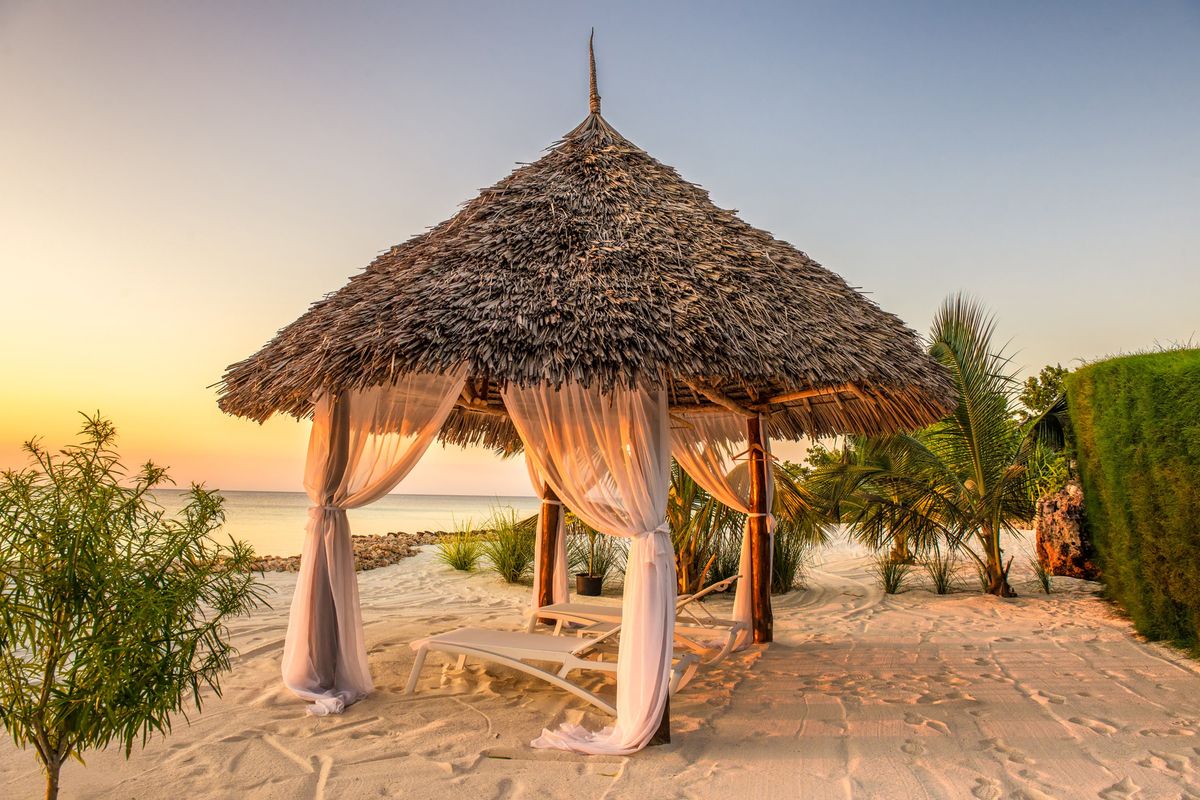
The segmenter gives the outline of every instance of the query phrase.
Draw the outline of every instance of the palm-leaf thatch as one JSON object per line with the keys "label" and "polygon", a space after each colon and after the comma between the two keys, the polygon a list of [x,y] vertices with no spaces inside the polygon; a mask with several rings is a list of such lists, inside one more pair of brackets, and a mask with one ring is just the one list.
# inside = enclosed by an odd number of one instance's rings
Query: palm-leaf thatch
{"label": "palm-leaf thatch", "polygon": [[482,443],[510,453],[520,446],[498,396],[502,385],[575,382],[587,385],[667,386],[675,408],[721,407],[768,415],[768,433],[779,438],[854,432],[871,434],[925,425],[952,409],[952,387],[941,367],[925,354],[915,333],[803,253],[713,204],[707,193],[621,136],[599,114],[599,98],[593,89],[592,114],[535,162],[521,167],[468,203],[453,218],[390,250],[277,334],[261,351],[227,369],[220,387],[220,408],[261,422],[277,411],[302,418],[310,412],[314,394],[389,383],[402,373],[469,366],[468,388],[443,430],[444,441]]}

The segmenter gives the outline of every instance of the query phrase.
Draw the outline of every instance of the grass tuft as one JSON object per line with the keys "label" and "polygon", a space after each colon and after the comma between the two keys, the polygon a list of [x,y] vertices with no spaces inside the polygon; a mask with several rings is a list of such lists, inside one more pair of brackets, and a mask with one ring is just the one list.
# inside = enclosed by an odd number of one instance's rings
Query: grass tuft
{"label": "grass tuft", "polygon": [[902,591],[906,583],[909,573],[912,568],[911,564],[892,559],[889,555],[879,555],[875,561],[874,570],[883,589],[887,594],[897,594]]}
{"label": "grass tuft", "polygon": [[508,583],[519,583],[532,572],[534,557],[536,532],[517,518],[515,511],[495,512],[489,523],[491,531],[482,542],[482,549],[492,569]]}
{"label": "grass tuft", "polygon": [[437,559],[456,570],[468,572],[474,571],[483,555],[483,543],[469,522],[457,526],[456,530],[446,535],[437,542]]}

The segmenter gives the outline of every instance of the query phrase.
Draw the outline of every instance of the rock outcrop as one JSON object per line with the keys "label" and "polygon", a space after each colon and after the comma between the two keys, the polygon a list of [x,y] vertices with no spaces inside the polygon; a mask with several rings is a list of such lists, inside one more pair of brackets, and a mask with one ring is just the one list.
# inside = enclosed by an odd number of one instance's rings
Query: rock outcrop
{"label": "rock outcrop", "polygon": [[1041,498],[1038,502],[1035,523],[1036,549],[1038,558],[1043,567],[1053,575],[1092,580],[1099,579],[1099,571],[1094,560],[1094,552],[1083,524],[1083,496],[1081,487],[1076,481],[1072,481],[1060,492]]}
{"label": "rock outcrop", "polygon": [[[396,532],[379,535],[352,535],[356,571],[363,571],[391,565],[416,554],[416,546],[434,543],[444,534],[440,532],[423,531],[415,534]],[[274,556],[260,556],[252,562],[251,570],[261,572],[297,572],[300,564],[300,555],[286,557]]]}

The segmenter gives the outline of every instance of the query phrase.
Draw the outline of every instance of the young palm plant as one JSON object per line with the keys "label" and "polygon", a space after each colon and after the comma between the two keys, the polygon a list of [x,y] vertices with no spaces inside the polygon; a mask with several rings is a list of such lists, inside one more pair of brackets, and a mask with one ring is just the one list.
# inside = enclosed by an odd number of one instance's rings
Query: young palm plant
{"label": "young palm plant", "polygon": [[716,500],[693,480],[676,462],[672,460],[671,479],[667,515],[676,556],[678,587],[680,593],[695,593],[708,583],[715,564],[722,559],[722,547],[733,541],[740,547],[741,529],[744,517]]}
{"label": "young palm plant", "polygon": [[986,583],[985,592],[1000,596],[1013,596],[1000,535],[1028,523],[1034,511],[1028,484],[1031,479],[1028,464],[1040,441],[1057,445],[1061,440],[1062,423],[1060,403],[1024,423],[1016,422],[1015,399],[1019,389],[1007,355],[993,344],[994,320],[980,305],[958,294],[945,300],[933,323],[929,351],[951,374],[959,400],[952,416],[917,433],[857,440],[842,462],[816,469],[810,484],[836,518],[849,524],[860,539],[877,548],[902,536],[906,547],[921,553],[939,541],[962,550],[976,562]]}
{"label": "young palm plant", "polygon": [[[746,516],[720,503],[694,481],[677,463],[673,461],[668,506],[668,520],[675,549],[680,593],[695,592],[712,582],[737,573]],[[826,543],[828,535],[825,516],[819,506],[819,501],[799,478],[778,465],[774,470],[774,496],[772,511],[779,526],[778,536],[786,536],[787,542],[777,542],[776,552],[785,544],[787,549],[778,575],[773,575],[772,582],[778,592],[787,591],[793,586],[804,559],[811,548]],[[743,461],[732,469],[728,478],[735,487],[744,487],[749,481],[748,463]]]}

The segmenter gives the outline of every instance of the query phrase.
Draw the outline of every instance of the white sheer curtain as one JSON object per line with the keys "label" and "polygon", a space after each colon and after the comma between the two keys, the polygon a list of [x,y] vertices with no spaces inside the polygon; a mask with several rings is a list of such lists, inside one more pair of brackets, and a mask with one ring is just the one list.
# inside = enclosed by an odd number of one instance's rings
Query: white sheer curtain
{"label": "white sheer curtain", "polygon": [[667,700],[672,658],[676,585],[674,554],[666,519],[670,462],[669,425],[665,392],[619,389],[607,394],[568,383],[558,390],[545,387],[522,389],[511,386],[504,391],[504,401],[532,464],[568,507],[590,526],[601,532],[631,539],[626,569],[617,675],[616,724],[596,733],[578,726],[564,723],[557,731],[545,730],[532,746],[598,754],[629,754],[644,747],[658,728]]}
{"label": "white sheer curtain", "polygon": [[[733,617],[747,625],[737,647],[743,647],[749,640],[753,626],[750,576],[751,558],[749,523],[753,510],[750,505],[747,418],[732,412],[694,412],[677,414],[671,429],[672,454],[686,473],[721,503],[748,515],[740,549],[739,572],[742,577],[736,585]],[[767,443],[767,509],[772,507],[774,485],[772,461]],[[767,513],[768,532],[773,535],[775,524],[774,515]]]}
{"label": "white sheer curtain", "polygon": [[[554,572],[552,588],[552,603],[569,602],[569,585],[567,547],[565,528],[565,507],[559,499],[557,503],[558,515],[557,531],[555,541]],[[541,583],[541,552],[542,546],[541,523],[548,501],[544,498],[547,486],[532,460],[527,457],[526,463],[531,483],[538,497],[542,499],[538,515],[538,532],[535,542],[535,548],[533,572],[533,588],[531,602],[533,608],[539,608],[538,596]]]}
{"label": "white sheer curtain", "polygon": [[283,683],[299,697],[313,702],[308,713],[319,715],[339,712],[374,689],[367,662],[351,538],[346,509],[362,506],[387,494],[411,470],[437,434],[461,392],[466,369],[450,375],[412,374],[389,386],[345,393],[338,398],[325,394],[316,402],[303,483],[312,502],[282,660]]}

